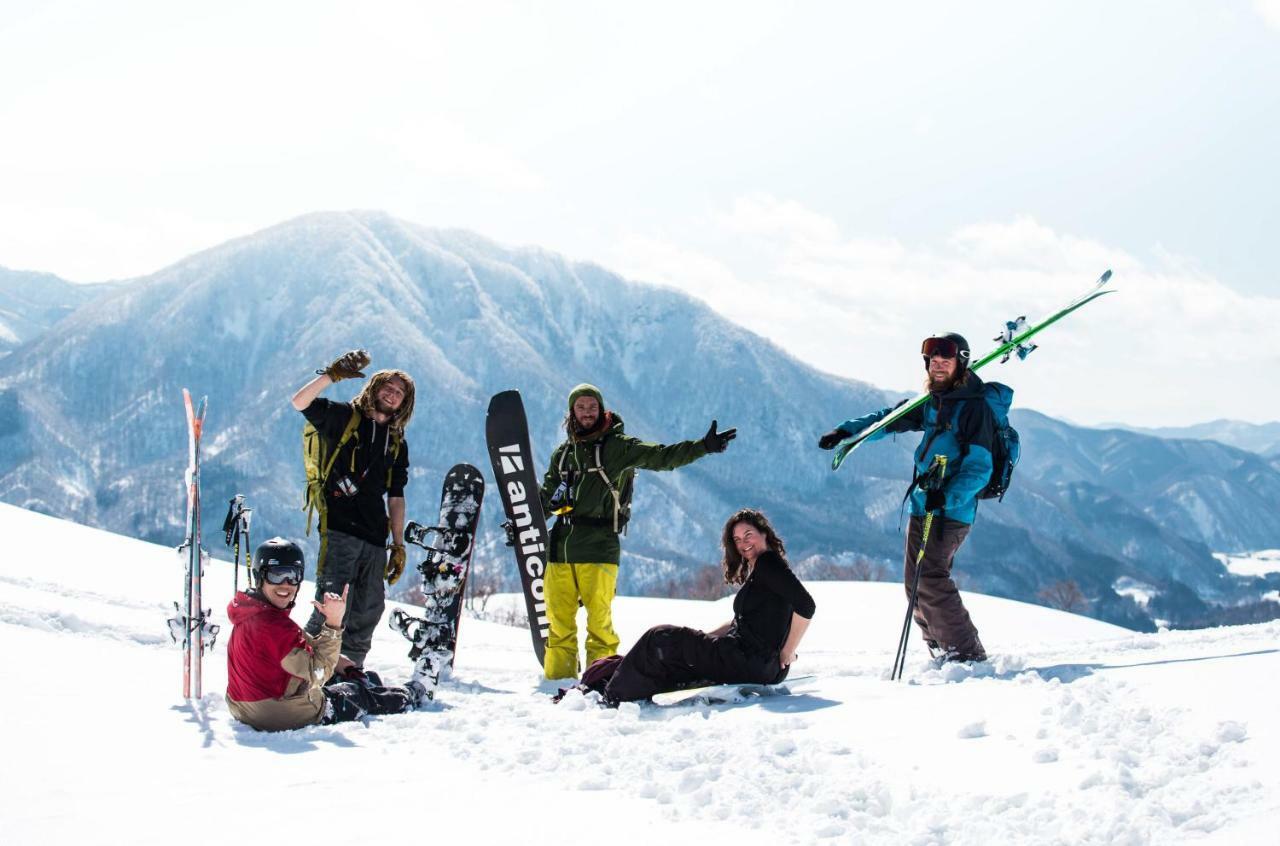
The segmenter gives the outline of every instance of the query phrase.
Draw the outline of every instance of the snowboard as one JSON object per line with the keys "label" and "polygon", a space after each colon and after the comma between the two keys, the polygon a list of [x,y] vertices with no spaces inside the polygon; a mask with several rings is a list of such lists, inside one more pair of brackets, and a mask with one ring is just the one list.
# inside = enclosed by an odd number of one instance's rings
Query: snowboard
{"label": "snowboard", "polygon": [[489,405],[486,418],[486,437],[490,459],[507,522],[503,524],[514,550],[521,581],[534,651],[540,666],[543,662],[549,629],[543,583],[549,552],[549,537],[540,497],[540,488],[530,442],[526,415],[519,391],[509,390],[493,395]]}
{"label": "snowboard", "polygon": [[[1006,323],[1000,334],[993,339],[998,345],[980,359],[969,365],[969,370],[975,372],[997,358],[1003,363],[1016,354],[1019,360],[1024,360],[1037,346],[1028,342],[1037,334],[1088,303],[1112,291],[1103,289],[1112,277],[1112,271],[1107,269],[1089,290],[1058,310],[1034,324],[1028,324],[1025,316]],[[909,402],[904,401],[877,422],[841,441],[836,445],[832,461],[832,471],[837,470],[848,456],[870,437],[925,403],[932,394],[925,392]]]}
{"label": "snowboard", "polygon": [[790,684],[812,678],[812,676],[801,676],[776,684],[744,683],[718,684],[687,688],[680,690],[655,694],[652,698],[653,703],[661,707],[701,705],[735,704],[758,698],[791,695]]}
{"label": "snowboard", "polygon": [[410,521],[404,529],[404,541],[425,551],[424,559],[416,567],[422,575],[423,617],[414,617],[400,609],[393,611],[389,621],[392,628],[401,632],[412,644],[408,657],[414,661],[413,677],[425,686],[428,698],[432,698],[444,671],[453,666],[464,601],[465,590],[485,488],[484,478],[478,469],[468,464],[459,464],[451,468],[444,480],[439,514],[435,525],[424,525]]}

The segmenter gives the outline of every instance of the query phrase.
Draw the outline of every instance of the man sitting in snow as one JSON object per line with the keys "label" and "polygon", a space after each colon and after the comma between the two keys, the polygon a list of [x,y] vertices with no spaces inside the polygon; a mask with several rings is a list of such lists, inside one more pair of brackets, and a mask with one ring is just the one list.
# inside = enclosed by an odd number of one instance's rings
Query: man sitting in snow
{"label": "man sitting in snow", "polygon": [[226,611],[233,627],[228,648],[228,686],[226,698],[232,717],[258,730],[275,731],[360,719],[368,714],[398,714],[416,707],[425,695],[425,687],[415,679],[403,687],[384,687],[375,673],[362,671],[340,653],[348,586],[340,596],[331,592],[312,604],[325,621],[317,636],[307,635],[289,616],[303,579],[304,559],[300,546],[282,538],[273,538],[256,549],[253,561],[254,589],[236,594]]}

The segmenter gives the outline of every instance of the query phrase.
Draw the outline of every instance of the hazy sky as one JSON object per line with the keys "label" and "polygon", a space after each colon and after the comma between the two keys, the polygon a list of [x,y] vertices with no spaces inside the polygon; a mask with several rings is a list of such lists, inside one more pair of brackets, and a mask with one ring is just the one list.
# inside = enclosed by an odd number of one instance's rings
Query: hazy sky
{"label": "hazy sky", "polygon": [[[642,279],[685,289],[819,368],[908,391],[920,378],[919,339],[938,328],[957,328],[981,349],[1005,318],[1041,313],[1085,288],[1108,266],[1120,291],[1053,331],[1030,361],[994,370],[1018,391],[1017,402],[1081,422],[1186,423],[1224,416],[1256,421],[1280,419],[1280,164],[1280,2],[842,3],[213,3],[0,2],[0,265],[89,281],[140,275],[222,241],[316,209],[378,208],[426,225],[465,227],[509,244],[535,244]],[[832,409],[835,421],[858,409]]]}

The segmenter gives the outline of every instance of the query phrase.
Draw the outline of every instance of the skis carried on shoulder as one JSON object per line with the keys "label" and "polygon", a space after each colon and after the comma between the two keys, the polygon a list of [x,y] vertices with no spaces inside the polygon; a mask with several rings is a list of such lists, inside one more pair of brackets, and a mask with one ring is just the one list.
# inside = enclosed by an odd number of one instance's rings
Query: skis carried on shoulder
{"label": "skis carried on shoulder", "polygon": [[398,608],[389,617],[389,625],[408,639],[412,645],[408,655],[414,662],[413,678],[425,686],[427,699],[432,699],[443,673],[453,667],[466,586],[485,489],[484,478],[477,468],[468,464],[459,464],[450,469],[444,480],[438,520],[435,525],[426,526],[410,521],[404,529],[404,541],[425,550],[425,558],[417,567],[422,576],[423,617],[415,617]]}
{"label": "skis carried on shoulder", "polygon": [[176,550],[185,567],[184,604],[174,603],[175,616],[168,621],[171,638],[183,646],[183,697],[189,699],[202,697],[202,660],[204,651],[213,647],[220,627],[210,622],[210,611],[202,607],[202,576],[209,556],[201,544],[200,491],[200,447],[207,402],[205,396],[195,408],[189,390],[183,389],[186,418],[188,426],[188,466],[185,476],[187,491],[187,515],[185,540]]}
{"label": "skis carried on shoulder", "polygon": [[[1107,269],[1090,289],[1066,305],[1034,324],[1028,324],[1024,315],[1006,323],[1000,335],[996,336],[997,346],[981,358],[969,365],[969,371],[977,371],[998,357],[1002,364],[1015,355],[1022,361],[1038,346],[1029,342],[1034,336],[1091,301],[1113,291],[1103,289],[1112,277],[1112,271]],[[832,461],[832,471],[837,470],[848,456],[852,452],[869,438],[925,403],[931,395],[926,392],[908,402],[904,402],[873,425],[839,442],[834,449]]]}

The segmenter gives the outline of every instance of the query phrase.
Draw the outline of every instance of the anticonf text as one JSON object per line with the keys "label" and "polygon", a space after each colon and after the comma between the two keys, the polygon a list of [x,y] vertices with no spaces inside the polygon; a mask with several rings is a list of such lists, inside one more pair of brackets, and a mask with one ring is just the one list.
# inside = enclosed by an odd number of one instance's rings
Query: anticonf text
{"label": "anticonf text", "polygon": [[[523,559],[527,598],[531,603],[531,613],[535,615],[544,642],[549,633],[549,623],[546,613],[543,578],[546,566],[547,542],[543,528],[534,524],[526,483],[518,478],[506,478],[502,480],[509,509],[509,517],[514,525],[519,552]],[[499,447],[500,463],[504,477],[524,475],[532,479],[532,471],[526,471],[526,462],[519,443]]]}

